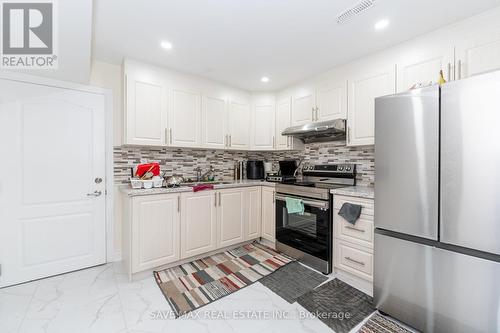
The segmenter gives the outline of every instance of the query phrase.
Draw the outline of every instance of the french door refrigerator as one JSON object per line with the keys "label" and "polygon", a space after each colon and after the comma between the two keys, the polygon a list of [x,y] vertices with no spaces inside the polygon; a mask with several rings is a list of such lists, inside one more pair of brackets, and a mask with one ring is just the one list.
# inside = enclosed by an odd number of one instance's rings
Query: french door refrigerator
{"label": "french door refrigerator", "polygon": [[500,332],[500,71],[439,85],[375,99],[375,242],[374,301],[378,309],[424,332]]}

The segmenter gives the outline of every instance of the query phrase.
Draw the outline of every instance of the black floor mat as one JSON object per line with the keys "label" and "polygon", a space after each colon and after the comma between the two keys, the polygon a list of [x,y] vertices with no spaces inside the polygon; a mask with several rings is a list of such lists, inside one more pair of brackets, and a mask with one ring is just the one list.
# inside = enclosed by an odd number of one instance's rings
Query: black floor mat
{"label": "black floor mat", "polygon": [[293,262],[258,281],[290,303],[292,303],[296,301],[298,297],[307,293],[328,279],[327,277],[323,275],[305,267],[297,262]]}
{"label": "black floor mat", "polygon": [[374,311],[371,297],[341,281],[337,279],[334,279],[298,298],[297,302],[310,312],[318,316],[318,318],[337,333],[346,333],[348,332]]}

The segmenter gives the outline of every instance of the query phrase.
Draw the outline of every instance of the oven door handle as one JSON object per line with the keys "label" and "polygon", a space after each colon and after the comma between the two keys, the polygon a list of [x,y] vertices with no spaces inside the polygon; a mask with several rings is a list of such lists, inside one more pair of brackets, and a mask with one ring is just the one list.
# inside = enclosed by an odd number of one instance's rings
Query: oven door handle
{"label": "oven door handle", "polygon": [[[328,209],[329,207],[329,202],[320,201],[316,201],[304,199],[299,197],[291,196],[287,196],[287,197],[291,198],[298,199],[302,200],[304,204],[305,205],[318,208]],[[286,201],[285,200],[286,196],[277,195],[276,196],[276,200]]]}

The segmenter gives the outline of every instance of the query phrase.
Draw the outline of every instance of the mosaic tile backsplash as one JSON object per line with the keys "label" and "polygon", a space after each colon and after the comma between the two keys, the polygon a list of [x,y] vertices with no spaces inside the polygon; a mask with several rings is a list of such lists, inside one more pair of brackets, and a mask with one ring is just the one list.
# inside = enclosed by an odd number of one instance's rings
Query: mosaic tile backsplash
{"label": "mosaic tile backsplash", "polygon": [[177,174],[182,175],[186,178],[195,178],[196,174],[195,168],[201,167],[203,173],[209,170],[210,165],[214,167],[217,180],[232,180],[235,162],[253,159],[275,162],[285,159],[303,159],[305,163],[313,164],[332,163],[353,163],[357,165],[357,185],[368,186],[374,186],[374,146],[346,147],[344,141],[327,143],[315,143],[305,145],[304,150],[298,151],[274,152],[252,152],[173,148],[130,147],[120,146],[114,147],[114,167],[115,183],[122,184],[127,183],[130,176],[130,168],[144,159],[150,162],[159,162],[163,171],[166,171],[167,175]]}

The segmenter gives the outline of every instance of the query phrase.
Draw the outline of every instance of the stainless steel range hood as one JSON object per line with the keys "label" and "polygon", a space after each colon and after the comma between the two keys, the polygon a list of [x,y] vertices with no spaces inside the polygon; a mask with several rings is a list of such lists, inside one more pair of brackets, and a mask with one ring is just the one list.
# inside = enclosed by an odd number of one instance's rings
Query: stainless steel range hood
{"label": "stainless steel range hood", "polygon": [[346,137],[346,121],[343,119],[337,119],[328,121],[309,123],[302,125],[286,128],[282,133],[282,135],[295,137],[301,139],[305,143],[335,141],[344,140]]}

